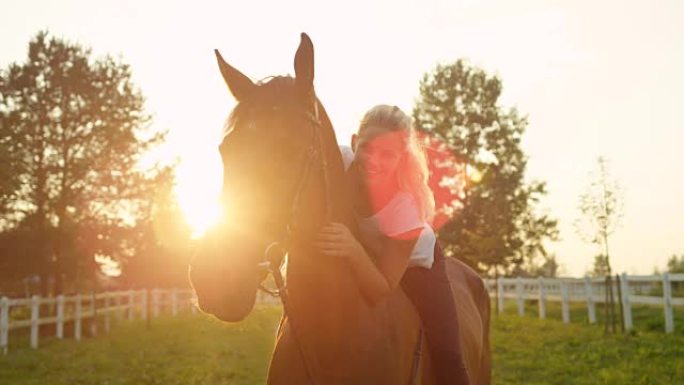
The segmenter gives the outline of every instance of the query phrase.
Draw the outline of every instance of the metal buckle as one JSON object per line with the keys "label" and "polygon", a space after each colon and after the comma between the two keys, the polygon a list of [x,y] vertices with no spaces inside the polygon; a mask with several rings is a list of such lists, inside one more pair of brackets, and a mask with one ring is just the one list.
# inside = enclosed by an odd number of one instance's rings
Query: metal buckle
{"label": "metal buckle", "polygon": [[284,248],[280,242],[273,242],[265,249],[264,256],[264,261],[267,261],[270,265],[270,269],[273,270],[279,268],[279,266],[275,266],[276,264],[279,265],[286,252]]}

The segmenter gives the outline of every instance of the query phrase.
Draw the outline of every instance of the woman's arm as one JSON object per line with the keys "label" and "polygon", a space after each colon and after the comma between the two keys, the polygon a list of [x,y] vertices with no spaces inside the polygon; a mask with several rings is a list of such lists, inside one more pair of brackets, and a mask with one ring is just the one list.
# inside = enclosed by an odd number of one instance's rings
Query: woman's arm
{"label": "woman's arm", "polygon": [[333,223],[324,227],[318,237],[317,244],[320,250],[327,255],[346,258],[360,286],[361,291],[368,302],[373,305],[390,294],[398,285],[408,265],[409,258],[423,228],[418,228],[398,235],[394,237],[385,237],[383,243],[380,255],[376,256],[376,263],[366,254],[365,250],[344,224]]}

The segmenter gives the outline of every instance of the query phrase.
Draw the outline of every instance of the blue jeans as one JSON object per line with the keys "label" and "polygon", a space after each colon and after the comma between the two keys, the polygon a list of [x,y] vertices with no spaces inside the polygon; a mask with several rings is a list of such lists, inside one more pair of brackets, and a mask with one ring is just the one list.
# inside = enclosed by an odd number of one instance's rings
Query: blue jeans
{"label": "blue jeans", "polygon": [[437,241],[435,246],[433,266],[429,269],[418,267],[411,267],[407,269],[401,281],[402,287],[417,309],[423,325],[423,331],[430,353],[434,373],[437,385],[470,385],[470,380],[463,361],[460,343],[459,326],[456,306],[446,272],[446,264],[442,248]]}

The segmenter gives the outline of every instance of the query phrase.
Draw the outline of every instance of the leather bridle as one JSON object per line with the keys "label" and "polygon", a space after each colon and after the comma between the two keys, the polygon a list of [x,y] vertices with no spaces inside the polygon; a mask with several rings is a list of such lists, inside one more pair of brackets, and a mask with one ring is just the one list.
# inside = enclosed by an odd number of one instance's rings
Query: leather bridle
{"label": "leather bridle", "polygon": [[[310,142],[305,151],[305,155],[300,167],[299,177],[293,186],[291,196],[291,204],[287,219],[279,237],[268,245],[264,251],[263,259],[258,262],[259,266],[266,268],[279,267],[285,254],[289,250],[291,238],[296,229],[302,203],[302,197],[312,173],[313,165],[318,162],[322,172],[325,195],[324,205],[325,211],[325,222],[329,221],[331,213],[329,179],[325,149],[320,132],[322,125],[319,114],[317,101],[313,107],[313,112],[307,111],[303,112],[305,120],[312,124],[312,133]],[[273,295],[280,294],[260,286],[261,289]]]}
{"label": "leather bridle", "polygon": [[311,384],[315,384],[312,368],[308,357],[292,321],[292,314],[290,307],[286,284],[282,275],[280,268],[285,256],[288,252],[293,234],[296,230],[296,222],[299,217],[303,194],[310,178],[314,163],[318,162],[321,168],[325,193],[324,197],[325,221],[329,222],[331,215],[331,202],[329,177],[324,143],[320,132],[322,125],[319,114],[318,102],[314,100],[313,111],[307,111],[303,112],[305,119],[312,125],[312,134],[301,168],[298,180],[293,187],[292,200],[289,216],[281,233],[280,240],[274,240],[265,248],[262,260],[258,262],[258,266],[272,275],[276,286],[276,290],[270,290],[259,283],[259,289],[280,298],[291,329],[293,334],[294,340],[302,357]]}

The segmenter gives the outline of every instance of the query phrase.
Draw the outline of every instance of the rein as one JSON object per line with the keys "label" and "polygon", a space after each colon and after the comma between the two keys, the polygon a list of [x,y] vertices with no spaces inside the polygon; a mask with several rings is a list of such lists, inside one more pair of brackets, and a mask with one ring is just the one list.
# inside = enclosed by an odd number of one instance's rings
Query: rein
{"label": "rein", "polygon": [[319,115],[318,102],[314,102],[313,113],[305,111],[305,117],[312,123],[312,139],[306,151],[306,155],[298,181],[294,186],[293,196],[289,219],[285,225],[281,241],[274,241],[268,245],[264,251],[263,260],[258,263],[259,267],[267,270],[273,277],[276,287],[275,291],[269,289],[259,283],[259,289],[275,297],[279,297],[282,303],[285,315],[288,319],[295,343],[302,358],[306,372],[311,384],[316,384],[310,362],[299,338],[292,319],[286,284],[281,272],[280,267],[285,257],[288,253],[292,234],[294,232],[302,201],[302,194],[309,179],[314,161],[318,158],[322,169],[325,195],[325,222],[329,221],[331,217],[331,195],[325,148],[319,131],[322,126]]}

